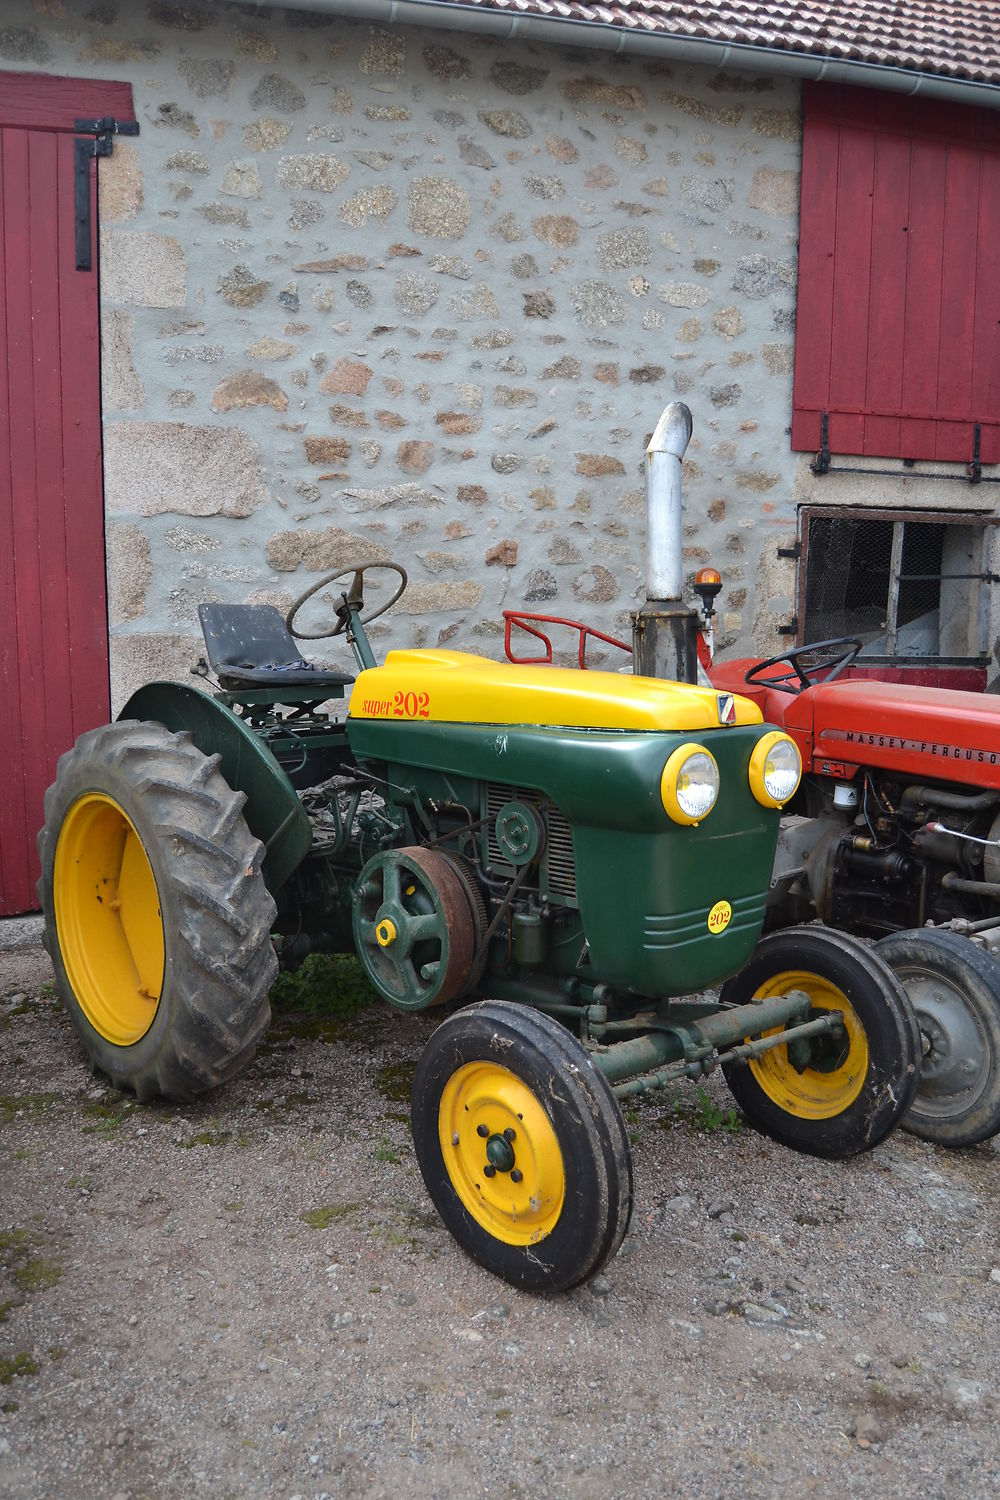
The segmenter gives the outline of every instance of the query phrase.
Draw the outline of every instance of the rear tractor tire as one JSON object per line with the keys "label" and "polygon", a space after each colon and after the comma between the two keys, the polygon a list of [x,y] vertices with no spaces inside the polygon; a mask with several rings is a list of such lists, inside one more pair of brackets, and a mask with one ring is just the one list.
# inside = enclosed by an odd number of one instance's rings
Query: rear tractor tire
{"label": "rear tractor tire", "polygon": [[159,1096],[184,1102],[224,1082],[248,1063],[270,1020],[268,993],[278,969],[269,935],[276,908],[260,873],[263,845],[251,835],[242,814],[244,794],[232,791],[218,770],[219,757],[201,754],[189,733],[172,733],[159,724],[125,721],[89,731],[59,760],[56,781],[45,794],[45,825],[38,838],[42,872],[37,890],[45,919],[44,942],[54,966],[58,991],[94,1068],[144,1101]]}
{"label": "rear tractor tire", "polygon": [[815,927],[802,927],[771,934],[761,942],[743,971],[725,984],[720,995],[723,1005],[741,1004],[798,990],[811,995],[813,1019],[833,1010],[843,1013],[844,1029],[808,1044],[801,1055],[782,1044],[744,1064],[725,1064],[723,1070],[731,1092],[751,1124],[762,1133],[794,1149],[819,1157],[844,1158],[876,1146],[899,1123],[916,1095],[920,1076],[919,1032],[904,989],[887,965],[856,937]]}
{"label": "rear tractor tire", "polygon": [[429,1196],[458,1244],[483,1267],[523,1290],[561,1291],[590,1279],[616,1253],[627,1230],[633,1198],[631,1154],[623,1117],[608,1083],[578,1040],[551,1018],[524,1005],[485,1000],[456,1012],[435,1031],[422,1053],[414,1079],[411,1118],[415,1152]]}
{"label": "rear tractor tire", "polygon": [[917,1017],[923,1055],[920,1090],[901,1126],[918,1137],[949,1147],[967,1147],[988,1139],[1000,1132],[1000,961],[968,939],[947,931],[920,929],[895,933],[877,942],[874,951],[888,963],[905,987]]}

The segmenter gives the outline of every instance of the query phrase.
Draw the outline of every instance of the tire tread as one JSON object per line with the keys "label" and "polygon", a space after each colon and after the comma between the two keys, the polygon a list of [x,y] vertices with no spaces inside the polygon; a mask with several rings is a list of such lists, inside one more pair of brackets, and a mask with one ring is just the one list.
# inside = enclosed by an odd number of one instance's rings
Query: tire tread
{"label": "tire tread", "polygon": [[[93,1065],[144,1100],[160,1096],[185,1102],[226,1080],[247,1064],[270,1019],[268,994],[278,970],[269,935],[276,908],[260,874],[263,849],[241,816],[246,796],[232,790],[221,776],[219,755],[202,755],[189,732],[173,733],[152,722],[121,721],[86,732],[58,761],[56,781],[45,791],[45,825],[38,838],[43,873],[37,889],[45,920],[43,942],[54,963],[58,988]],[[55,922],[53,880],[55,849],[62,821],[73,802],[88,790],[108,793],[130,817],[142,815],[149,855],[155,849],[166,945],[166,971],[160,1005],[167,1003],[167,1026],[159,1028],[159,1013],[148,1035],[130,1048],[112,1045],[90,1026],[73,994],[62,960]]]}
{"label": "tire tread", "polygon": [[[486,999],[462,1008],[439,1027],[425,1048],[414,1079],[412,1112],[414,1143],[425,1184],[443,1219],[463,1248],[488,1269],[526,1290],[563,1291],[588,1281],[614,1256],[629,1226],[633,1200],[632,1162],[625,1123],[609,1085],[580,1043],[558,1021],[527,1006]],[[496,1056],[489,1032],[503,1040],[499,1058],[509,1057],[511,1066],[528,1056],[538,1080],[564,1078],[567,1086],[557,1109],[546,1109],[558,1132],[565,1129],[586,1143],[584,1156],[589,1174],[589,1215],[570,1239],[561,1219],[545,1238],[530,1246],[516,1247],[496,1239],[474,1221],[459,1201],[443,1163],[437,1129],[437,1107],[446,1078],[466,1060]],[[582,1183],[566,1185],[568,1191],[583,1192]],[[529,1077],[529,1084],[544,1104],[544,1096]]]}
{"label": "tire tread", "polygon": [[905,990],[882,959],[856,936],[816,926],[783,929],[764,938],[742,972],[722,986],[722,1004],[742,1004],[770,977],[797,970],[811,972],[840,988],[855,1010],[866,1034],[869,1055],[868,1072],[859,1095],[839,1113],[824,1119],[809,1118],[782,1108],[762,1089],[749,1064],[723,1064],[723,1073],[735,1099],[753,1126],[787,1146],[818,1157],[844,1158],[875,1147],[899,1124],[919,1085],[920,1059],[915,1020]]}

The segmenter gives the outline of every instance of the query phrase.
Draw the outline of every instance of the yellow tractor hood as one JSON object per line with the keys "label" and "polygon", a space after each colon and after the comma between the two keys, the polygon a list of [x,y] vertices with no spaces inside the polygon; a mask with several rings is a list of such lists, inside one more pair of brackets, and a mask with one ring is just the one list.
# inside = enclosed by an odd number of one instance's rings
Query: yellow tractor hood
{"label": "yellow tractor hood", "polygon": [[761,723],[762,714],[750,700],[710,688],[619,673],[498,662],[455,650],[391,650],[382,666],[361,672],[352,691],[350,710],[352,719],[406,720],[468,724],[515,725],[682,732],[716,729],[723,725]]}

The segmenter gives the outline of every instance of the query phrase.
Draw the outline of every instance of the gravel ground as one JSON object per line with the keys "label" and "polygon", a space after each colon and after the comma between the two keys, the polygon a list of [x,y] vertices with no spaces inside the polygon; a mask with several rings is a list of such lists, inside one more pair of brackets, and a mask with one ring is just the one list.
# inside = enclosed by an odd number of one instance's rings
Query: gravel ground
{"label": "gravel ground", "polygon": [[898,1133],[871,1154],[842,1165],[797,1156],[741,1127],[720,1080],[641,1105],[629,1115],[635,1158],[637,1211],[621,1253],[591,1285],[561,1297],[518,1294],[482,1271],[455,1246],[434,1215],[414,1161],[405,1106],[411,1067],[435,1020],[375,1009],[341,1024],[282,1015],[248,1073],[196,1107],[135,1106],[93,1076],[52,993],[47,958],[30,942],[0,955],[0,1495],[58,1500],[159,1500],[167,1497],[518,1496],[751,1496],[994,1497],[1000,1490],[1000,1217],[1000,1160],[994,1144],[951,1154]]}

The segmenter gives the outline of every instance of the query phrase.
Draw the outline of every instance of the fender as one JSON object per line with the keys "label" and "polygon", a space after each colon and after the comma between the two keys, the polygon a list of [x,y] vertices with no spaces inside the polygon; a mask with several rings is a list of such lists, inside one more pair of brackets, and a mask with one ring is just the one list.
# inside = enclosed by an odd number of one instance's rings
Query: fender
{"label": "fender", "polygon": [[252,833],[263,842],[266,851],[262,869],[267,888],[274,894],[304,860],[312,845],[311,824],[289,779],[269,749],[230,708],[200,690],[184,684],[160,681],[146,684],[130,697],[118,716],[119,720],[154,721],[173,731],[190,731],[199,750],[207,756],[220,755],[220,771],[233,791],[242,791],[247,799],[243,814]]}

